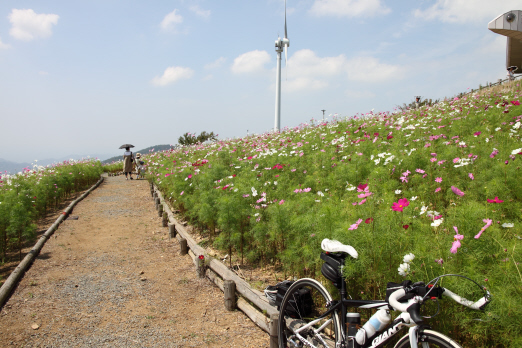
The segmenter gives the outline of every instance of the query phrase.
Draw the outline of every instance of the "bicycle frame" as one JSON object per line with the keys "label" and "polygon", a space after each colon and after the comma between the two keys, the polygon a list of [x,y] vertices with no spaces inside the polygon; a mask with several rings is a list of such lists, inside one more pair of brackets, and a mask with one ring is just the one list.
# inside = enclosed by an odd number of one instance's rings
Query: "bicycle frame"
{"label": "bicycle frame", "polygon": [[[296,335],[301,339],[299,332],[308,328],[333,312],[338,311],[341,329],[341,335],[337,338],[336,347],[343,347],[344,342],[349,343],[345,347],[356,348],[375,348],[380,347],[384,344],[404,327],[410,327],[410,335],[416,336],[419,326],[413,323],[408,324],[402,314],[389,324],[370,341],[360,346],[355,340],[355,336],[350,342],[348,339],[346,329],[346,314],[348,308],[361,308],[366,309],[388,307],[388,303],[383,300],[358,300],[346,298],[346,283],[343,278],[339,291],[341,296],[341,301],[333,301],[331,307],[317,319],[300,328],[296,331]],[[318,333],[330,323],[330,319],[314,332]]]}

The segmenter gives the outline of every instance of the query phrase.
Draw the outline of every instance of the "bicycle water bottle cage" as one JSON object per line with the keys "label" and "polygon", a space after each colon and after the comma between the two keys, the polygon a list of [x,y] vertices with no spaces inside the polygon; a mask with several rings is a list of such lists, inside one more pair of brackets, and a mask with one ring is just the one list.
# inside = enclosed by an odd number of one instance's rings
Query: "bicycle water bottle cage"
{"label": "bicycle water bottle cage", "polygon": [[354,258],[358,258],[358,254],[356,250],[351,246],[342,244],[341,242],[335,240],[323,239],[322,243],[321,244],[321,248],[326,252],[331,253],[335,253],[339,252],[348,254]]}

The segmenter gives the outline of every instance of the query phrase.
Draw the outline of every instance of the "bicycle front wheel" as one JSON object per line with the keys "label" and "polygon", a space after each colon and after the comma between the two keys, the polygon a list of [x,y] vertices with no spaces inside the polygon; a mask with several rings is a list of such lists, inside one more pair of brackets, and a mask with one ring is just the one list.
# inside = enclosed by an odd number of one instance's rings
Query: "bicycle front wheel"
{"label": "bicycle front wheel", "polygon": [[[417,340],[419,348],[462,348],[460,345],[450,338],[438,332],[430,330],[424,330],[418,334],[418,340]],[[399,341],[395,346],[395,348],[410,348],[410,339],[409,334],[407,334],[399,340]]]}
{"label": "bicycle front wheel", "polygon": [[304,278],[297,281],[290,286],[281,303],[278,324],[278,331],[279,347],[284,348],[307,347],[311,345],[315,347],[328,348],[335,348],[337,341],[341,335],[340,323],[337,311],[334,311],[327,316],[321,317],[327,310],[332,300],[331,295],[320,283],[313,279]]}

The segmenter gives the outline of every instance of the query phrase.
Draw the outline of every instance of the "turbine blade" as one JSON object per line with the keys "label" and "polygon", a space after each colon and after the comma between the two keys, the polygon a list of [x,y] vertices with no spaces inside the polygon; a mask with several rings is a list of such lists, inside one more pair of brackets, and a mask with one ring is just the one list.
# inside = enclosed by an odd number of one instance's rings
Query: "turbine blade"
{"label": "turbine blade", "polygon": [[287,31],[286,16],[286,0],[285,1],[285,38],[287,38]]}

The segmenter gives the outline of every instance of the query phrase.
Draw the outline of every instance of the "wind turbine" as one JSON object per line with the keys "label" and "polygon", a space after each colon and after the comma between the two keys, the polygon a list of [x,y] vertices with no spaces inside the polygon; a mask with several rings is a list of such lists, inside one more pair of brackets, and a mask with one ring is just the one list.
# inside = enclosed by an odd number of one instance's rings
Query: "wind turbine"
{"label": "wind turbine", "polygon": [[276,82],[276,92],[275,115],[275,120],[274,131],[278,132],[280,129],[280,122],[281,100],[281,54],[284,48],[285,54],[285,66],[287,62],[287,49],[289,46],[290,42],[287,36],[286,13],[286,0],[285,1],[285,34],[282,40],[279,36],[275,43],[275,50],[277,54]]}

